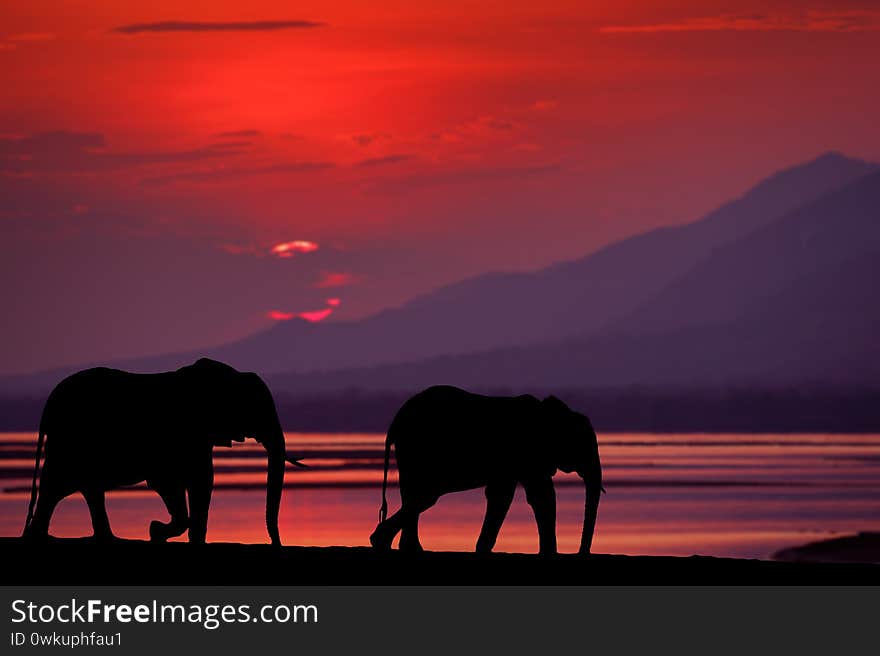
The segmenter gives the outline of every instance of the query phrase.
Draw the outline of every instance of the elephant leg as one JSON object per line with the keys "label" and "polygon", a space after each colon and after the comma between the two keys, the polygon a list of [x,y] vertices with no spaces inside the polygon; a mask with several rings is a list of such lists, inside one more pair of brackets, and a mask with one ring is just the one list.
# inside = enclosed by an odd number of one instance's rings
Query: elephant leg
{"label": "elephant leg", "polygon": [[200,458],[187,485],[187,490],[189,497],[190,516],[189,535],[189,543],[202,544],[206,541],[208,514],[213,487],[213,469],[212,452],[209,448],[206,453],[200,454]]}
{"label": "elephant leg", "polygon": [[420,514],[435,504],[439,497],[425,493],[410,494],[404,495],[402,491],[402,506],[400,512],[401,537],[399,547],[400,551],[415,552],[423,551],[418,534],[418,523]]}
{"label": "elephant leg", "polygon": [[182,483],[156,482],[150,485],[160,496],[165,504],[170,516],[170,520],[167,524],[154,519],[150,525],[149,530],[151,542],[163,542],[170,538],[182,535],[189,526],[189,519],[187,514],[186,497],[186,492]]}
{"label": "elephant leg", "polygon": [[53,490],[45,492],[41,489],[38,498],[34,515],[26,533],[26,537],[38,539],[43,539],[48,537],[48,531],[51,517],[57,505],[65,495],[60,494]]}
{"label": "elephant leg", "polygon": [[370,538],[371,545],[380,549],[390,549],[393,540],[398,532],[402,532],[399,548],[403,551],[422,551],[418,536],[418,521],[420,513],[429,508],[436,503],[438,497],[425,494],[408,492],[401,488],[402,506],[399,510],[377,526]]}
{"label": "elephant leg", "polygon": [[105,490],[91,488],[83,491],[83,495],[87,503],[90,514],[93,527],[93,535],[96,540],[103,541],[108,541],[114,538],[110,525],[106,509],[105,496]]}
{"label": "elephant leg", "polygon": [[478,553],[489,553],[495,545],[499,531],[508,511],[513,499],[516,487],[516,481],[505,481],[503,482],[494,482],[487,485],[485,492],[487,503],[486,512],[482,528],[475,548]]}
{"label": "elephant leg", "polygon": [[407,512],[402,519],[402,524],[401,537],[399,545],[399,550],[407,552],[422,552],[423,548],[420,542],[418,534],[418,523],[420,512]]}
{"label": "elephant leg", "polygon": [[57,476],[53,467],[49,464],[44,463],[40,481],[38,496],[34,515],[24,534],[25,538],[41,540],[47,538],[51,517],[58,503],[65,497],[74,491]]}
{"label": "elephant leg", "polygon": [[556,519],[556,496],[551,476],[524,482],[527,500],[534,513],[539,535],[539,553],[544,554],[556,554],[557,548],[555,529]]}
{"label": "elephant leg", "polygon": [[386,550],[390,549],[393,541],[397,534],[401,529],[401,522],[400,520],[401,510],[393,514],[384,521],[379,523],[369,538],[371,544],[374,548]]}

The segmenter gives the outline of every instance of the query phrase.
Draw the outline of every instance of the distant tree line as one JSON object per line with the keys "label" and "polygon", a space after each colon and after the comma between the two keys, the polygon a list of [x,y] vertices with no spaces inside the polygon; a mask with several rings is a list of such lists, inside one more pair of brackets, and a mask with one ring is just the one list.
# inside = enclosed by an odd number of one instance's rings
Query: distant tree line
{"label": "distant tree line", "polygon": [[[659,388],[632,386],[623,388],[586,390],[578,389],[536,390],[531,392],[540,397],[555,394],[573,408],[589,415],[598,431],[666,432],[880,432],[880,389],[810,387],[782,389],[767,389],[740,387],[695,388]],[[398,407],[412,394],[389,392],[373,393],[356,388],[334,394],[303,396],[277,393],[275,397],[282,424],[286,430],[308,432],[385,432]],[[0,399],[0,431],[29,431],[37,429],[44,398]],[[513,394],[511,390],[495,389],[484,392],[498,394]]]}

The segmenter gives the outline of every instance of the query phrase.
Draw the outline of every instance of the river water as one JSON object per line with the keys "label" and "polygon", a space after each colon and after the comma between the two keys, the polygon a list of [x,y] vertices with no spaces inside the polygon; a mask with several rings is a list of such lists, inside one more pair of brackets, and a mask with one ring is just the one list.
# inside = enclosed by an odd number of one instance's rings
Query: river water
{"label": "river water", "polygon": [[[607,433],[599,436],[607,495],[603,495],[593,550],[601,553],[732,556],[768,558],[778,549],[840,534],[880,530],[880,435],[770,434],[637,434]],[[376,522],[380,500],[384,436],[376,434],[290,434],[286,436],[289,451],[307,459],[310,469],[288,468],[280,518],[282,540],[289,545],[366,545]],[[259,446],[250,440],[231,449],[215,448],[215,488],[208,527],[208,541],[268,542],[264,522],[265,459]],[[446,495],[421,517],[420,532],[423,547],[435,550],[473,550],[486,504],[481,490]],[[20,535],[27,508],[36,434],[0,432],[0,536]],[[117,536],[146,539],[150,519],[168,519],[160,498],[146,488],[117,490],[107,497],[111,524]],[[560,551],[576,551],[579,542],[584,493],[578,477],[557,475],[558,519],[557,532]],[[537,533],[531,512],[520,488],[500,535],[496,551],[537,552]],[[50,533],[57,536],[83,536],[92,533],[87,510],[80,495],[63,500],[54,515]],[[392,513],[398,505],[397,489],[392,487],[389,499]]]}

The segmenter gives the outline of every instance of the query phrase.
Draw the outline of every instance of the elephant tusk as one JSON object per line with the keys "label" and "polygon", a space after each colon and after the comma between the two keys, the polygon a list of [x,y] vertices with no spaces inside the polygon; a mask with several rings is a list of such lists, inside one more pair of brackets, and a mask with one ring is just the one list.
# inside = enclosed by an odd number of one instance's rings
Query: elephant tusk
{"label": "elephant tusk", "polygon": [[299,459],[288,456],[285,456],[285,459],[291,464],[297,467],[304,468],[309,468],[309,465],[304,463]]}

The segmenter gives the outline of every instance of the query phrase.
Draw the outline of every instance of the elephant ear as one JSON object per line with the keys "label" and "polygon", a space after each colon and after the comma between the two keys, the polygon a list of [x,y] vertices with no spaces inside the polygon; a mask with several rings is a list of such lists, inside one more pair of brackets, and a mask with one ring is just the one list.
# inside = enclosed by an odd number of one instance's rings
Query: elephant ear
{"label": "elephant ear", "polygon": [[201,358],[192,364],[178,369],[180,386],[177,394],[186,408],[182,414],[193,424],[188,428],[192,434],[200,435],[214,446],[231,448],[233,441],[243,441],[244,437],[239,435],[233,411],[238,405],[240,394],[237,383],[241,376],[239,372],[227,364],[206,358]]}
{"label": "elephant ear", "polygon": [[558,429],[562,428],[564,424],[568,422],[571,412],[569,406],[555,396],[548,396],[541,402],[544,416],[543,419],[547,428],[554,429]]}
{"label": "elephant ear", "polygon": [[563,441],[568,428],[572,412],[566,404],[555,396],[548,396],[541,401],[540,425],[539,429],[544,447],[544,458],[549,462],[556,463],[557,455],[563,447]]}
{"label": "elephant ear", "polygon": [[571,409],[561,400],[557,397],[551,395],[542,400],[545,407],[552,409],[567,411]]}
{"label": "elephant ear", "polygon": [[214,368],[216,396],[205,403],[204,412],[213,414],[214,420],[208,422],[210,429],[207,433],[208,438],[214,446],[232,448],[232,442],[244,442],[246,429],[241,422],[241,416],[242,408],[249,407],[252,402],[250,398],[251,390],[248,384],[247,374],[243,374],[222,363],[214,363],[210,360],[207,362],[220,365],[222,369]]}

